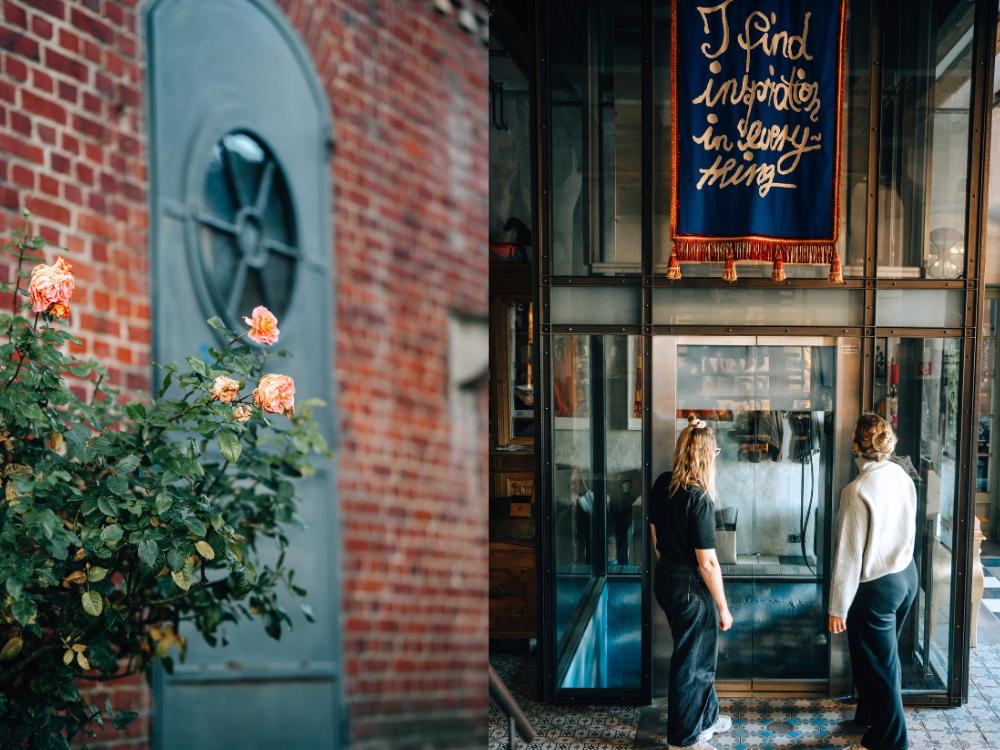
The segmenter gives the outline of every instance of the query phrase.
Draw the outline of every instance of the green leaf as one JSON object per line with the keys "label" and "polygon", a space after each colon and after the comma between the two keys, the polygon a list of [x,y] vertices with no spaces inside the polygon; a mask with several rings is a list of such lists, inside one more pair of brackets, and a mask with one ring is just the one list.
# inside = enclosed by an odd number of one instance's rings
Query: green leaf
{"label": "green leaf", "polygon": [[108,573],[108,569],[97,567],[93,567],[88,572],[87,578],[90,583],[98,582],[104,579]]}
{"label": "green leaf", "polygon": [[218,442],[222,455],[229,461],[234,464],[238,461],[242,448],[240,441],[235,435],[227,431],[223,431],[218,434]]}
{"label": "green leaf", "polygon": [[117,517],[119,512],[119,502],[113,497],[104,495],[97,500],[97,505],[102,514],[108,516]]}
{"label": "green leaf", "polygon": [[168,371],[164,377],[161,385],[159,389],[157,395],[157,399],[162,398],[165,393],[172,383],[173,375],[173,371]]}
{"label": "green leaf", "polygon": [[310,605],[305,602],[300,603],[300,607],[307,621],[311,623],[315,623],[316,619]]}
{"label": "green leaf", "polygon": [[37,422],[45,421],[45,416],[38,404],[32,403],[21,407],[21,413],[27,418]]}
{"label": "green leaf", "polygon": [[244,596],[252,590],[256,581],[256,572],[248,565],[244,565],[242,569],[234,574],[233,593],[238,597]]}
{"label": "green leaf", "polygon": [[111,524],[103,529],[101,533],[100,539],[102,543],[112,544],[120,541],[123,535],[122,528],[117,524]]}
{"label": "green leaf", "polygon": [[148,568],[152,568],[155,566],[159,556],[159,549],[156,541],[147,539],[139,543],[138,548],[138,555],[142,563]]}
{"label": "green leaf", "polygon": [[91,436],[90,430],[82,424],[76,422],[69,430],[64,433],[64,438],[71,443],[79,447],[85,445],[87,441]]}
{"label": "green leaf", "polygon": [[172,506],[173,502],[172,498],[164,493],[157,496],[154,503],[155,511],[157,515],[161,515],[165,512]]}
{"label": "green leaf", "polygon": [[82,593],[82,602],[83,608],[86,613],[96,617],[100,614],[103,608],[103,604],[102,599],[99,593],[95,591],[86,591]]}
{"label": "green leaf", "polygon": [[11,606],[11,613],[16,621],[23,627],[27,626],[35,615],[37,611],[35,603],[26,597],[14,602]]}
{"label": "green leaf", "polygon": [[189,517],[183,520],[189,531],[199,537],[204,537],[207,530],[205,524],[195,517]]}
{"label": "green leaf", "polygon": [[211,328],[218,330],[222,330],[226,327],[222,320],[218,317],[212,317],[206,321]]}
{"label": "green leaf", "polygon": [[202,376],[207,378],[207,367],[205,362],[201,358],[193,357],[188,357],[187,360],[193,371]]}
{"label": "green leaf", "polygon": [[146,421],[147,413],[144,404],[137,402],[129,402],[126,406],[126,410],[130,418],[137,423],[142,423]]}
{"label": "green leaf", "polygon": [[120,496],[126,494],[128,491],[128,482],[125,476],[120,474],[116,475],[113,474],[107,478],[107,486],[111,491]]}
{"label": "green leaf", "polygon": [[122,457],[115,463],[115,470],[121,473],[128,473],[134,471],[139,466],[141,458],[136,454],[129,454]]}
{"label": "green leaf", "polygon": [[166,562],[169,569],[173,572],[181,571],[184,567],[186,562],[183,554],[175,547],[168,550],[166,554]]}
{"label": "green leaf", "polygon": [[16,600],[20,599],[23,589],[23,582],[12,576],[6,580],[6,590],[11,597]]}

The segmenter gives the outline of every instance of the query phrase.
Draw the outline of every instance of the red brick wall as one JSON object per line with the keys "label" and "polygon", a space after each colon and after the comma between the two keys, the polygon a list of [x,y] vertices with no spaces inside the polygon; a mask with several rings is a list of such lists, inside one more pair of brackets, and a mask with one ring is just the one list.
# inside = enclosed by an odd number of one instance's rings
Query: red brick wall
{"label": "red brick wall", "polygon": [[[35,231],[69,249],[66,254],[80,283],[74,296],[71,327],[84,346],[74,348],[77,355],[97,357],[109,367],[109,381],[130,391],[149,387],[150,308],[148,275],[145,135],[142,131],[142,67],[134,0],[121,3],[99,0],[70,3],[59,0],[6,0],[2,1],[0,100],[0,208],[0,232],[19,220],[19,207],[27,206],[34,216]],[[46,250],[50,263],[56,253]]]}
{"label": "red brick wall", "polygon": [[461,435],[452,425],[462,418],[448,410],[447,315],[450,310],[486,314],[488,219],[488,51],[452,19],[435,13],[429,0],[320,3],[286,0],[280,2],[310,49],[332,105],[337,142],[333,170],[337,295],[337,373],[342,441],[338,449],[343,540],[342,618],[346,705],[354,744],[367,747],[418,746],[447,747],[451,739],[486,744],[488,612],[487,608],[486,418],[475,435]]}
{"label": "red brick wall", "polygon": [[[471,424],[448,388],[447,313],[485,314],[487,284],[487,50],[452,18],[433,12],[431,0],[278,0],[309,49],[331,103],[338,144],[332,164],[337,307],[336,356],[341,443],[338,450],[342,523],[342,624],[345,710],[352,745],[367,748],[484,744],[487,709],[486,421]],[[71,326],[83,343],[76,353],[97,358],[110,368],[112,383],[131,391],[149,386],[150,323],[146,139],[143,112],[144,62],[135,0],[0,0],[0,233],[6,234],[27,204],[38,232],[66,247],[78,279]],[[96,750],[146,747],[149,697],[139,685],[111,686],[113,703],[141,708],[142,722],[119,741],[90,744]]]}
{"label": "red brick wall", "polygon": [[[89,750],[151,750],[150,738],[152,711],[151,702],[152,694],[145,681],[140,675],[132,675],[124,679],[101,683],[87,680],[79,680],[77,684],[81,692],[91,704],[103,707],[106,697],[115,711],[127,710],[136,712],[138,715],[134,722],[122,730],[115,729],[109,721],[105,721],[103,728],[95,724],[90,727],[98,735],[92,740],[88,738],[84,740]],[[73,745],[78,746],[82,743],[78,742]]]}

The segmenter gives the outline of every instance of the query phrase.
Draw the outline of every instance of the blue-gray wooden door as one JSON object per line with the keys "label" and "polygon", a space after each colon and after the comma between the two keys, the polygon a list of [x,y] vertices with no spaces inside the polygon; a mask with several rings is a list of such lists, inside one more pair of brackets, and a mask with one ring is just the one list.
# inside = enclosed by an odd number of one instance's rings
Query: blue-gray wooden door
{"label": "blue-gray wooden door", "polygon": [[[330,108],[312,70],[312,61],[282,12],[268,0],[155,0],[147,9],[150,144],[151,276],[153,303],[153,357],[157,362],[180,361],[214,343],[213,332],[203,321],[214,314],[240,315],[258,285],[258,296],[279,308],[280,346],[293,353],[294,359],[276,360],[276,371],[295,377],[297,398],[320,397],[330,406],[318,412],[329,436],[333,433],[331,200],[329,182]],[[307,623],[297,603],[287,594],[283,603],[294,619],[294,631],[274,642],[257,621],[227,626],[228,646],[212,648],[190,630],[187,663],[176,665],[172,676],[159,669],[155,685],[154,746],[159,750],[336,748],[340,746],[339,636],[337,627],[339,538],[334,464],[319,461],[316,477],[298,482],[300,512],[309,530],[292,532],[287,562],[296,570],[296,583],[304,587],[318,623]],[[254,201],[244,198],[244,211],[229,224],[213,218],[208,173],[229,163],[220,152],[242,164],[243,192],[255,193],[251,177],[270,170],[268,188],[273,214],[267,221],[283,223],[285,233],[271,244],[280,251],[273,267],[251,254],[262,247],[255,232],[264,235],[263,217],[246,219]],[[232,270],[206,269],[203,242],[229,243],[233,249]],[[238,189],[226,199],[239,208]]]}

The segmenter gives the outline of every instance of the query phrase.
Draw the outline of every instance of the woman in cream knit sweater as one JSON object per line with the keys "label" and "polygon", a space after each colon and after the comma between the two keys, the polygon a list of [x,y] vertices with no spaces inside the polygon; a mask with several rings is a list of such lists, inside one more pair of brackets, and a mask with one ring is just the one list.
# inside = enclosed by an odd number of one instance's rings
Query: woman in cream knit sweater
{"label": "woman in cream knit sweater", "polygon": [[898,648],[899,633],[917,591],[917,574],[913,556],[915,534],[916,490],[908,473],[889,459],[897,440],[889,424],[877,414],[866,413],[858,420],[853,437],[860,474],[843,491],[840,504],[839,537],[831,587],[829,628],[834,634],[847,630],[853,677],[858,696],[855,722],[868,728],[862,738],[863,750],[905,750],[908,745],[901,695],[901,675]]}

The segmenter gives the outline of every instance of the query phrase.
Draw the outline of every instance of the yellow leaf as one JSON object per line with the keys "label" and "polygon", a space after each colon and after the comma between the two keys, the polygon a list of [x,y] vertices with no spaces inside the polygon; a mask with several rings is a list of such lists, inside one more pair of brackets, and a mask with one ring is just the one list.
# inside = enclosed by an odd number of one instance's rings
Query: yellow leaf
{"label": "yellow leaf", "polygon": [[165,656],[169,651],[171,647],[171,641],[165,639],[157,642],[154,652],[154,658],[159,659]]}
{"label": "yellow leaf", "polygon": [[14,637],[8,641],[0,652],[0,660],[5,660],[3,661],[14,659],[20,652],[23,646],[22,640],[18,637]]}
{"label": "yellow leaf", "polygon": [[62,433],[56,432],[54,431],[51,435],[50,445],[54,450],[58,451],[61,447],[63,443],[63,437]]}
{"label": "yellow leaf", "polygon": [[72,647],[73,650],[77,652],[82,652],[86,650],[87,649],[87,645],[83,644],[74,644]]}
{"label": "yellow leaf", "polygon": [[242,554],[243,548],[241,542],[231,541],[227,543],[229,549],[238,561],[242,561]]}
{"label": "yellow leaf", "polygon": [[77,661],[81,668],[85,670],[90,670],[90,665],[89,661],[82,652],[78,652],[76,657]]}
{"label": "yellow leaf", "polygon": [[23,496],[17,490],[12,481],[8,480],[5,486],[5,497],[11,506],[15,506],[21,503],[16,498]]}
{"label": "yellow leaf", "polygon": [[86,558],[86,553],[84,548],[80,548],[74,555],[74,561],[78,562]]}
{"label": "yellow leaf", "polygon": [[78,570],[73,572],[64,579],[63,584],[64,587],[69,587],[70,584],[81,584],[87,581],[87,575],[84,571]]}
{"label": "yellow leaf", "polygon": [[163,631],[159,627],[155,626],[151,627],[149,632],[151,639],[155,642],[160,641],[163,637]]}
{"label": "yellow leaf", "polygon": [[32,467],[24,464],[20,464],[12,463],[6,468],[6,476],[23,476],[27,477],[31,476],[33,472]]}
{"label": "yellow leaf", "polygon": [[63,660],[65,665],[69,665],[72,661],[74,657],[74,652],[71,650],[67,650],[64,654]]}
{"label": "yellow leaf", "polygon": [[188,558],[184,567],[181,571],[175,572],[171,574],[174,581],[177,586],[184,591],[188,591],[193,581],[193,558]]}
{"label": "yellow leaf", "polygon": [[195,546],[199,554],[204,558],[208,560],[214,560],[215,554],[211,546],[206,541],[197,541]]}

